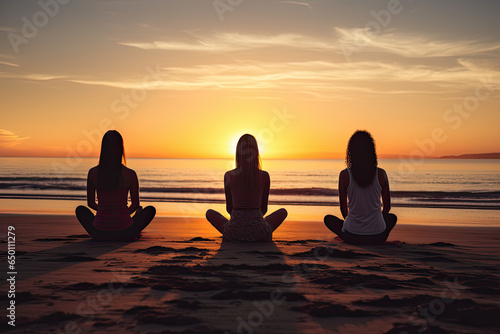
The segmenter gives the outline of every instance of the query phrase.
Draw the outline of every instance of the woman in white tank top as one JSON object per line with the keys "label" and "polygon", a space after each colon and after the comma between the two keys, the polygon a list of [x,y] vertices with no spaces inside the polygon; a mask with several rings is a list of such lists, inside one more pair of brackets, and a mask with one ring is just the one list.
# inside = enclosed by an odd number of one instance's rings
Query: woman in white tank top
{"label": "woman in white tank top", "polygon": [[347,168],[342,171],[339,176],[339,199],[341,212],[345,220],[340,219],[332,215],[327,215],[324,219],[325,225],[345,242],[353,244],[380,244],[384,243],[397,221],[396,215],[389,213],[391,207],[389,183],[386,172],[382,169],[377,167],[378,164],[374,140],[368,132],[358,130],[351,137],[348,144],[346,159]]}

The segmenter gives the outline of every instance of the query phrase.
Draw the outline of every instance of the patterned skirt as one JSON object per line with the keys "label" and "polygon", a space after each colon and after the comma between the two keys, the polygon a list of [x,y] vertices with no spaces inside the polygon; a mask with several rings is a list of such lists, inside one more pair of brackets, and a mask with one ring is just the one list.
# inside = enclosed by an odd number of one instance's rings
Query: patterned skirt
{"label": "patterned skirt", "polygon": [[223,235],[227,240],[234,241],[272,241],[272,232],[271,227],[268,222],[264,218],[262,212],[259,210],[233,210],[229,221],[223,226]]}

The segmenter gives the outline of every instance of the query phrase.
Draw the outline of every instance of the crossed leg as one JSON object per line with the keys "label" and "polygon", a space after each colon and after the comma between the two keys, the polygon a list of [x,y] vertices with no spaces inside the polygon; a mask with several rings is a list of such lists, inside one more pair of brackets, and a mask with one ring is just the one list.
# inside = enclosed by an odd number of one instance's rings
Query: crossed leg
{"label": "crossed leg", "polygon": [[228,219],[218,212],[214,210],[210,209],[206,211],[206,218],[222,235],[223,233],[223,227],[228,221]]}
{"label": "crossed leg", "polygon": [[288,213],[286,209],[282,208],[278,210],[265,217],[265,219],[271,226],[273,232],[277,229],[286,218]]}
{"label": "crossed leg", "polygon": [[[218,212],[214,210],[210,209],[206,211],[206,219],[223,235],[223,227],[228,221],[228,219]],[[264,218],[271,226],[272,231],[275,231],[287,217],[287,210],[282,208],[272,213]]]}
{"label": "crossed leg", "polygon": [[397,220],[397,216],[394,214],[388,214],[383,216],[386,224],[386,228],[384,232],[376,235],[358,235],[348,232],[343,232],[342,229],[344,221],[337,217],[332,215],[325,216],[324,220],[325,226],[337,235],[344,241],[351,244],[381,244],[385,243],[390,233],[396,224]]}
{"label": "crossed leg", "polygon": [[129,241],[135,239],[140,234],[143,229],[147,227],[154,217],[156,213],[154,206],[148,206],[135,214],[132,218],[134,223],[129,227],[123,230],[115,231],[103,231],[98,229],[93,226],[94,214],[86,206],[78,206],[76,209],[76,215],[80,223],[91,237],[96,240],[103,241]]}

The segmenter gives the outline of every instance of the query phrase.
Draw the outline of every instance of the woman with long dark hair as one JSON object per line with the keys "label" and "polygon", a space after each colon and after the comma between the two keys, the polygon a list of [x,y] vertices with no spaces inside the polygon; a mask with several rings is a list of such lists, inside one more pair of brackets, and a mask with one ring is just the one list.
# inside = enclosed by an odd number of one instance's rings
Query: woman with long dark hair
{"label": "woman with long dark hair", "polygon": [[345,220],[341,220],[337,217],[330,215],[325,216],[324,221],[325,225],[345,242],[353,244],[383,244],[387,239],[389,234],[397,222],[397,216],[389,212],[391,208],[389,182],[386,172],[378,166],[378,162],[374,140],[369,132],[357,130],[351,137],[348,144],[346,155],[346,169],[342,170],[339,176],[339,184],[338,188],[341,213]]}
{"label": "woman with long dark hair", "polygon": [[225,173],[224,182],[226,205],[226,209],[230,216],[229,220],[218,212],[211,209],[206,212],[206,218],[227,240],[236,241],[272,241],[272,232],[277,229],[287,216],[287,211],[282,208],[264,218],[268,208],[268,199],[270,187],[270,179],[269,174],[261,169],[261,162],[256,139],[252,135],[246,134],[238,140],[236,151],[236,168]]}
{"label": "woman with long dark hair", "polygon": [[[87,181],[87,203],[90,208],[97,211],[96,216],[86,206],[77,206],[76,215],[79,221],[93,239],[105,241],[125,241],[135,239],[146,226],[152,221],[156,212],[154,206],[149,206],[143,209],[140,207],[138,178],[135,172],[125,166],[126,161],[122,136],[116,130],[110,130],[103,136],[99,161],[99,165],[89,170]],[[128,195],[130,191],[131,203],[128,207]],[[135,212],[134,217],[129,216]],[[98,201],[96,204],[96,192]]]}

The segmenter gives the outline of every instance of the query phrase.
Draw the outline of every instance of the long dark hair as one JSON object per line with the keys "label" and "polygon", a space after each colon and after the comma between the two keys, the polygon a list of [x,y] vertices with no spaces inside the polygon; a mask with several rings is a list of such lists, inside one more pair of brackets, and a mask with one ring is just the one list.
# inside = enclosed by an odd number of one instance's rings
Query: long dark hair
{"label": "long dark hair", "polygon": [[249,189],[253,188],[256,184],[260,176],[261,165],[261,161],[258,146],[255,137],[249,134],[244,134],[239,140],[237,144],[235,157],[236,161],[236,168],[238,172],[238,175],[242,175],[245,184]]}
{"label": "long dark hair", "polygon": [[368,186],[373,180],[377,170],[378,162],[376,151],[375,143],[370,133],[363,130],[357,130],[351,137],[348,143],[346,154],[346,166],[350,169],[355,181],[361,186],[364,187]]}
{"label": "long dark hair", "polygon": [[118,189],[120,180],[122,163],[126,165],[126,162],[123,139],[119,132],[115,130],[108,130],[103,137],[99,161],[97,177],[97,188],[100,189],[107,190]]}

